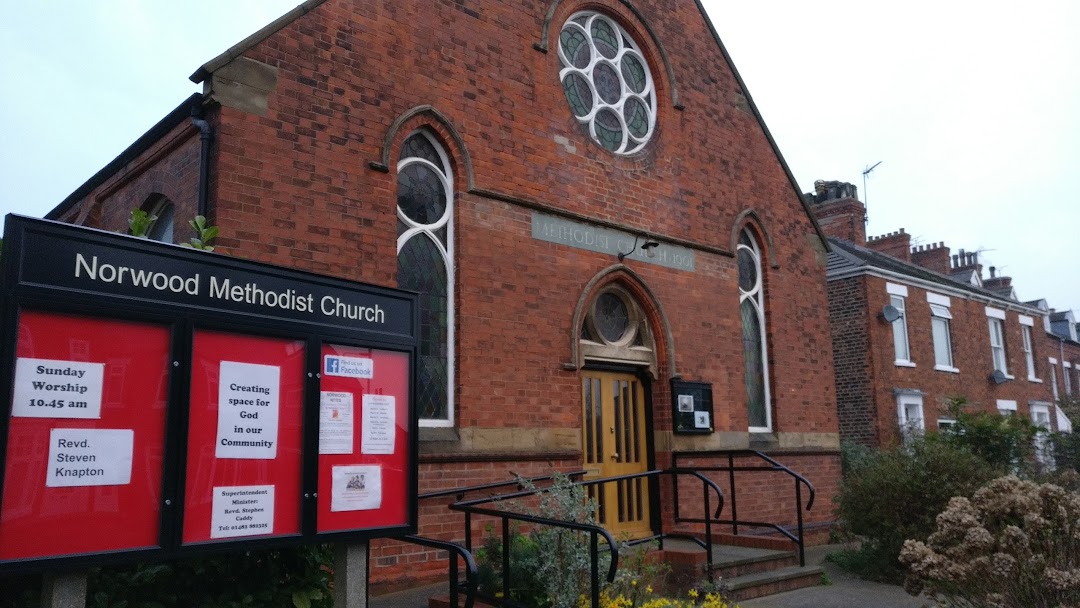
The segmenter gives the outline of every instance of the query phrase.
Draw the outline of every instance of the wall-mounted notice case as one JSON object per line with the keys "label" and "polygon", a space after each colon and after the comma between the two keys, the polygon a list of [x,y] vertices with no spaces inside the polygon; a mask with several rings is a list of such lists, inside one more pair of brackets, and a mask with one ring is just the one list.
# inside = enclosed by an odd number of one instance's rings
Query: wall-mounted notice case
{"label": "wall-mounted notice case", "polygon": [[693,382],[678,380],[672,380],[672,391],[674,432],[682,434],[707,434],[713,432],[715,425],[713,415],[712,392],[712,385],[708,383]]}
{"label": "wall-mounted notice case", "polygon": [[415,294],[309,274],[85,228],[9,215],[6,219],[0,300],[0,487],[0,572],[174,557],[215,550],[245,549],[332,540],[356,540],[416,532],[416,417],[414,405],[417,311]]}

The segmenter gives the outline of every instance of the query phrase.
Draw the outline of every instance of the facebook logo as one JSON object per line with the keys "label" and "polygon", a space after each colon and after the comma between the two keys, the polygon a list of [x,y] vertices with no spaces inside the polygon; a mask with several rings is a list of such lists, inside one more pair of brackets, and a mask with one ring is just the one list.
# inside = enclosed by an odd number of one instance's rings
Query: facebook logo
{"label": "facebook logo", "polygon": [[332,375],[338,375],[340,368],[340,359],[336,357],[325,357],[325,373]]}
{"label": "facebook logo", "polygon": [[324,374],[328,376],[336,376],[366,379],[373,379],[373,359],[362,357],[334,356],[324,356]]}

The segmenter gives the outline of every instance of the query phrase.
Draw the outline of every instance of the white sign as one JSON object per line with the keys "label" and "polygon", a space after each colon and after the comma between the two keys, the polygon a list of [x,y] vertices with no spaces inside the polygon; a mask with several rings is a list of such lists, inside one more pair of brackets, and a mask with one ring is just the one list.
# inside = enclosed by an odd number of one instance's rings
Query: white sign
{"label": "white sign", "polygon": [[381,467],[374,465],[332,466],[331,512],[379,509],[381,505]]}
{"label": "white sign", "polygon": [[694,399],[693,395],[678,395],[678,411],[681,413],[688,413],[694,411]]}
{"label": "white sign", "polygon": [[396,416],[395,397],[391,395],[373,395],[365,394],[362,399],[362,425],[361,454],[394,454],[396,430],[395,422]]}
{"label": "white sign", "polygon": [[218,427],[216,449],[216,458],[257,459],[272,459],[276,458],[279,417],[280,367],[274,366],[227,361],[220,361],[218,401]]}
{"label": "white sign", "polygon": [[46,487],[72,487],[126,485],[130,483],[133,458],[133,443],[134,431],[129,429],[90,429],[52,428],[50,434],[49,458],[46,480]]}
{"label": "white sign", "polygon": [[354,433],[353,394],[348,392],[336,392],[322,391],[320,402],[319,454],[352,454]]}
{"label": "white sign", "polygon": [[695,421],[695,428],[702,429],[707,429],[711,428],[710,420],[710,416],[709,412],[705,411],[694,411]]}
{"label": "white sign", "polygon": [[28,358],[19,358],[16,362],[16,368],[12,417],[100,419],[101,411],[104,364],[72,361]]}
{"label": "white sign", "polygon": [[273,533],[274,509],[274,485],[261,485],[259,486],[237,486],[215,487],[212,502],[211,538],[222,538],[268,534]]}
{"label": "white sign", "polygon": [[323,373],[328,376],[338,376],[365,379],[371,379],[374,377],[373,368],[373,360],[370,358],[365,358],[338,356],[326,355],[324,359]]}

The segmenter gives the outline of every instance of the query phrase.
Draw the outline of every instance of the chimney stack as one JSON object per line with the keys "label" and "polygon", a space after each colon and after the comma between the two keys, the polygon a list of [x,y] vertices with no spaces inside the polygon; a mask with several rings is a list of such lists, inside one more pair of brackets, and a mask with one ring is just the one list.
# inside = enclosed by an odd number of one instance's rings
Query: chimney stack
{"label": "chimney stack", "polygon": [[866,219],[866,207],[858,198],[857,187],[847,182],[816,180],[814,192],[804,194],[804,198],[826,236],[849,241],[858,245],[866,245],[865,223]]}
{"label": "chimney stack", "polygon": [[950,249],[945,246],[943,242],[938,242],[923,246],[919,246],[911,251],[910,262],[927,269],[945,275],[950,274]]}
{"label": "chimney stack", "polygon": [[880,253],[894,257],[907,262],[911,262],[911,256],[910,235],[906,233],[904,228],[900,228],[899,232],[893,232],[883,235],[875,237],[870,237],[867,241],[866,246],[871,249]]}

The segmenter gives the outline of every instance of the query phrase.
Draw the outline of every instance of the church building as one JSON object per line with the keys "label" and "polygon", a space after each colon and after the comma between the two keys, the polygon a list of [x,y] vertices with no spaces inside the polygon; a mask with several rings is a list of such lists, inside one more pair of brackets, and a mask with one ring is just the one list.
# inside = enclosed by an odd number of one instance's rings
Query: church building
{"label": "church building", "polygon": [[[582,469],[590,477],[626,475],[672,466],[727,466],[729,455],[761,465],[765,455],[813,483],[819,502],[804,515],[807,532],[827,530],[840,473],[839,439],[825,272],[829,245],[701,3],[678,0],[309,0],[200,67],[190,78],[203,86],[46,217],[121,232],[134,208],[156,216],[150,237],[178,243],[188,240],[187,220],[201,214],[220,230],[217,253],[419,293],[421,324],[415,403],[419,416],[419,493]],[[616,535],[643,536],[675,526],[672,487],[656,478],[638,479],[599,492],[605,526]],[[794,527],[793,484],[785,474],[728,474],[710,472],[726,494],[738,490],[738,519]],[[384,541],[371,545],[371,568],[374,581],[433,579],[446,571],[435,549]],[[460,541],[462,524],[443,504],[420,504],[420,535]]]}

